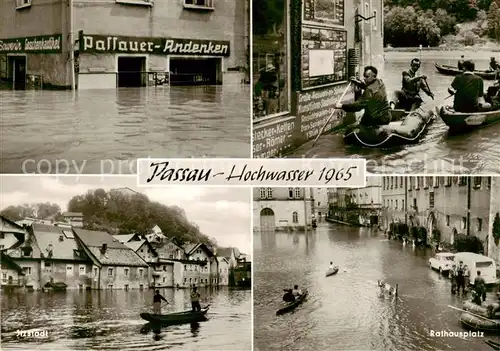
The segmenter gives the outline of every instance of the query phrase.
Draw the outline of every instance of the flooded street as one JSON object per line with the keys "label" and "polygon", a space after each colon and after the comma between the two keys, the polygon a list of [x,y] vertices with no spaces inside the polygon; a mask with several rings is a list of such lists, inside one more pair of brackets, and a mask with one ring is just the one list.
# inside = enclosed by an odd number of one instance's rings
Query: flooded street
{"label": "flooded street", "polygon": [[71,91],[0,91],[0,110],[2,134],[0,147],[2,151],[0,166],[0,173],[81,173],[130,174],[136,172],[136,158],[157,157],[238,157],[245,158],[250,156],[250,126],[249,85],[235,85],[233,86],[123,88],[112,90],[77,91],[74,99]]}
{"label": "flooded street", "polygon": [[[137,291],[69,291],[65,293],[46,293],[38,292],[6,295],[2,296],[2,350],[121,350],[228,350],[247,351],[251,350],[251,290],[231,290],[221,288],[217,290],[201,289],[201,305],[210,304],[210,309],[207,315],[208,321],[192,324],[165,327],[152,331],[150,325],[139,317],[140,312],[151,312],[153,290]],[[189,290],[160,289],[160,293],[171,303],[161,310],[166,313],[190,309]],[[18,339],[16,330],[27,331],[32,329],[47,330],[48,339]]]}
{"label": "flooded street", "polygon": [[[287,157],[325,158],[330,157],[361,157],[367,159],[367,171],[374,173],[449,173],[459,174],[468,173],[498,173],[498,166],[500,162],[500,148],[498,148],[498,140],[500,136],[500,124],[493,125],[467,134],[453,136],[448,134],[448,127],[438,117],[429,128],[426,134],[419,144],[405,146],[398,149],[388,150],[366,149],[345,145],[341,134],[331,134],[321,136],[313,148],[311,140]],[[440,105],[453,103],[453,98],[445,99],[449,95],[447,91],[454,77],[439,75],[434,66],[434,62],[439,62],[445,64],[456,65],[456,58],[448,59],[448,57],[460,57],[460,52],[452,53],[422,52],[422,66],[419,73],[427,76],[429,85],[435,96],[434,102],[421,91],[421,95],[425,103],[423,108],[433,108]],[[390,98],[393,91],[401,88],[401,72],[408,69],[411,58],[419,57],[419,53],[387,53],[387,58],[384,69],[380,76],[385,83]],[[477,69],[487,69],[489,58],[494,53],[480,52],[471,57],[475,62]],[[485,89],[494,83],[494,81],[485,81]]]}
{"label": "flooded street", "polygon": [[[323,350],[471,350],[492,350],[481,338],[436,337],[430,335],[430,331],[464,331],[459,322],[460,313],[446,306],[451,305],[462,307],[463,299],[450,294],[450,281],[428,267],[428,262],[431,252],[409,246],[403,247],[400,242],[387,240],[370,229],[344,226],[320,222],[316,231],[284,233],[254,233],[255,274],[254,279],[254,330],[255,350],[265,351],[284,350],[290,351]],[[275,314],[285,288],[290,288],[295,284],[309,291],[309,298],[293,312],[277,317]],[[399,295],[397,299],[381,293],[377,285],[379,278],[392,285],[399,284]],[[340,267],[339,274],[326,278],[325,273],[331,260]],[[486,339],[500,340],[496,335]]]}

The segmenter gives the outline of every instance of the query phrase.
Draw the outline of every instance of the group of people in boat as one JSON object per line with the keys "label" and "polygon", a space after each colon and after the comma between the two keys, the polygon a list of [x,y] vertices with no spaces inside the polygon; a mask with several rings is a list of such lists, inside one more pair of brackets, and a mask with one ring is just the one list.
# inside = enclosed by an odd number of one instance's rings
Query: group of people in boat
{"label": "group of people in boat", "polygon": [[[460,292],[464,296],[467,292],[467,288],[470,284],[470,271],[467,265],[466,266],[461,260],[458,265],[453,265],[449,273],[452,282],[451,291],[454,294],[460,295]],[[472,291],[472,298],[475,303],[479,305],[486,300],[486,284],[484,279],[481,275],[481,271],[478,269],[476,278],[474,280],[474,287]]]}
{"label": "group of people in boat", "polygon": [[[161,314],[161,309],[163,300],[167,304],[169,304],[168,300],[164,297],[161,295],[159,290],[156,290],[154,295],[153,298],[153,313],[156,314]],[[197,290],[197,286],[194,286],[190,294],[190,297],[192,309],[193,312],[197,312],[201,311],[201,309],[200,300],[201,296]]]}
{"label": "group of people in boat", "polygon": [[[391,101],[389,102],[385,85],[378,75],[377,67],[371,66],[365,66],[362,81],[353,76],[350,80],[355,90],[355,102],[343,104],[339,102],[335,105],[335,109],[341,109],[346,112],[356,112],[364,110],[364,114],[359,122],[360,127],[374,128],[389,124],[391,120],[391,109],[403,109],[407,111],[411,111],[419,107],[423,101],[419,94],[421,90],[434,100],[434,95],[430,89],[425,75],[418,75],[417,73],[421,66],[421,59],[415,58],[410,61],[410,68],[402,73],[402,88],[396,91]],[[500,74],[497,75],[497,81],[485,95],[483,78],[474,74],[475,66],[474,62],[470,60],[464,60],[461,65],[463,72],[454,78],[448,91],[454,98],[453,109],[458,112],[480,112],[500,109]],[[500,71],[499,65],[494,59],[490,64],[490,68],[494,67]]]}
{"label": "group of people in boat", "polygon": [[293,302],[302,295],[303,292],[299,289],[298,285],[294,285],[293,289],[287,289],[284,295],[283,296],[283,301],[287,303],[292,302]]}

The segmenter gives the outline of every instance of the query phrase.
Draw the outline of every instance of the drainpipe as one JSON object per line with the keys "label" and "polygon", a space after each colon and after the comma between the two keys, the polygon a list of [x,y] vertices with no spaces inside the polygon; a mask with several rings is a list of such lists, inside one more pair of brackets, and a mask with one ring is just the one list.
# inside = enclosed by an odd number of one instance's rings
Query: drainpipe
{"label": "drainpipe", "polygon": [[408,177],[405,177],[404,180],[405,204],[404,208],[403,209],[405,213],[405,225],[409,224],[408,223],[408,215],[407,211],[408,205]]}
{"label": "drainpipe", "polygon": [[304,188],[304,211],[305,227],[305,232],[307,235],[307,200],[306,198],[307,188]]}
{"label": "drainpipe", "polygon": [[75,74],[75,67],[74,44],[74,34],[73,30],[74,18],[74,5],[73,0],[68,0],[69,14],[68,13],[69,21],[69,50],[70,72],[71,90],[74,92],[76,89]]}
{"label": "drainpipe", "polygon": [[471,235],[470,234],[470,220],[471,200],[471,178],[473,177],[468,176],[467,179],[467,224],[466,222],[467,236]]}

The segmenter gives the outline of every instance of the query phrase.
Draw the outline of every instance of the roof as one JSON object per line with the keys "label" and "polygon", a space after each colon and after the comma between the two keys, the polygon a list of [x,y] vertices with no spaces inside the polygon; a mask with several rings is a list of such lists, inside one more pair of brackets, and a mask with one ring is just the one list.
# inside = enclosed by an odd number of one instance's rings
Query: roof
{"label": "roof", "polygon": [[[36,223],[33,223],[33,233],[35,237],[42,254],[46,257],[48,257],[48,252],[52,251],[51,259],[57,259],[76,260],[78,261],[87,260],[84,258],[75,257],[74,250],[79,250],[80,248],[77,241],[75,240],[73,231],[70,229],[54,226]],[[60,239],[62,235],[62,241]]]}
{"label": "roof", "polygon": [[230,258],[233,250],[234,249],[230,247],[228,248],[221,248],[217,249],[217,253],[216,251],[217,256],[225,257]]}
{"label": "roof", "polygon": [[227,258],[225,257],[216,257],[216,258],[219,263],[223,261],[224,261],[229,264],[229,262]]}
{"label": "roof", "polygon": [[140,241],[132,241],[124,243],[124,244],[135,252],[137,252],[140,248],[140,247],[146,243],[148,242],[144,239]]}
{"label": "roof", "polygon": [[83,217],[83,213],[77,212],[64,212],[62,215],[65,217]]}
{"label": "roof", "polygon": [[195,250],[200,249],[201,249],[207,253],[209,257],[213,257],[214,255],[214,253],[209,249],[207,245],[200,243],[198,244],[190,244],[186,245],[185,250],[187,256],[191,255]]}
{"label": "roof", "polygon": [[3,252],[0,252],[0,255],[2,264],[6,264],[8,266],[12,269],[18,272],[19,274],[24,275],[24,273],[23,268],[18,265],[12,258]]}
{"label": "roof", "polygon": [[[20,234],[24,236],[25,233],[26,235],[26,231],[23,226],[15,222],[10,220],[4,216],[0,216],[1,219],[0,224],[0,232],[6,232],[14,234]],[[17,236],[15,237],[19,239]]]}
{"label": "roof", "polygon": [[474,253],[468,252],[460,252],[455,254],[455,257],[458,259],[466,258],[483,261],[494,262],[494,261],[492,258],[482,255]]}
{"label": "roof", "polygon": [[[74,228],[74,231],[88,250],[100,264],[105,265],[141,266],[147,267],[145,261],[136,254],[135,251],[120,242],[113,236],[105,232],[85,230],[78,228]],[[107,245],[106,251],[103,253],[101,251],[103,244]]]}
{"label": "roof", "polygon": [[116,239],[123,243],[126,243],[132,240],[133,239],[136,241],[140,240],[139,235],[135,233],[131,234],[119,234],[113,235]]}
{"label": "roof", "polygon": [[451,256],[455,256],[455,254],[454,253],[446,252],[440,252],[442,253],[437,253],[436,256],[443,256],[447,257]]}

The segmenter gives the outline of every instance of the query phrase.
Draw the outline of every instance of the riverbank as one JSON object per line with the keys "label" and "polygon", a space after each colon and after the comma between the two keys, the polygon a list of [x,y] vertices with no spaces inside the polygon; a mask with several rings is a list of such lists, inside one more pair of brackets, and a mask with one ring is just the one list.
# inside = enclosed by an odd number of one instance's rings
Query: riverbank
{"label": "riverbank", "polygon": [[451,50],[444,50],[440,48],[422,48],[422,51],[418,48],[386,48],[384,51],[384,59],[387,61],[405,61],[410,60],[415,57],[418,57],[424,60],[435,60],[445,64],[449,61],[455,64],[462,54],[468,59],[479,61],[483,61],[487,58],[494,56],[500,59],[500,48],[494,52],[493,50],[487,51],[475,51],[465,48],[462,50],[457,49]]}

